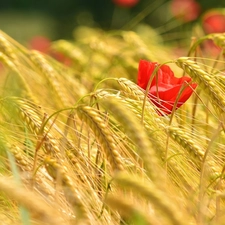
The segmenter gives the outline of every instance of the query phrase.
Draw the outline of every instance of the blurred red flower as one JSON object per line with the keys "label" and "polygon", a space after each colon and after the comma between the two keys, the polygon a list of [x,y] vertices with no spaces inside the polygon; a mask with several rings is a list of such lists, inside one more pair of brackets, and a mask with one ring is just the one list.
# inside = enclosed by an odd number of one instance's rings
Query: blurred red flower
{"label": "blurred red flower", "polygon": [[[159,115],[170,114],[174,106],[177,97],[180,91],[187,83],[191,82],[191,78],[185,76],[180,78],[176,78],[173,72],[168,65],[162,65],[158,70],[151,83],[148,96],[152,103],[157,106]],[[138,80],[137,82],[140,87],[145,90],[154,70],[159,64],[155,62],[151,62],[144,60],[140,60],[138,72]],[[197,83],[192,83],[183,90],[176,105],[176,109],[183,105],[189,98],[193,92],[193,90],[197,87]]]}
{"label": "blurred red flower", "polygon": [[204,54],[209,56],[210,57],[214,56],[213,57],[218,56],[219,53],[220,55],[220,53],[222,49],[222,48],[218,46],[211,40],[205,40],[203,44],[202,45],[203,49],[202,49],[204,52]]}
{"label": "blurred red flower", "polygon": [[49,51],[51,43],[51,41],[47,38],[43,36],[36,36],[34,37],[29,41],[28,46],[29,48],[40,51],[41,52],[47,54]]}
{"label": "blurred red flower", "polygon": [[119,6],[128,8],[133,7],[140,1],[138,0],[112,0],[114,4]]}
{"label": "blurred red flower", "polygon": [[207,12],[206,12],[203,17],[202,19],[202,23],[204,31],[208,34],[213,33],[221,33],[225,32],[225,14],[221,12],[218,10],[211,10]]}
{"label": "blurred red flower", "polygon": [[179,19],[185,22],[187,22],[195,20],[199,16],[201,9],[200,5],[194,0],[172,0],[171,3],[171,11],[173,15],[174,16]]}
{"label": "blurred red flower", "polygon": [[29,41],[28,46],[31,49],[39,51],[45,54],[47,54],[54,58],[58,61],[66,65],[70,66],[72,62],[71,63],[71,59],[66,56],[62,53],[61,52],[53,51],[51,48],[51,39],[50,41],[47,37],[41,36],[35,36]]}

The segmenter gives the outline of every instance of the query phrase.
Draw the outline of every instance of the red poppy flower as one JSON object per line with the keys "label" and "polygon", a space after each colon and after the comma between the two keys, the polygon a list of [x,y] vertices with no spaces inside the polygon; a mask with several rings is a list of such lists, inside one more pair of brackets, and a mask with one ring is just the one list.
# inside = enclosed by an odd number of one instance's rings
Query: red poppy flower
{"label": "red poppy flower", "polygon": [[[194,83],[189,86],[186,85],[191,82],[191,78],[185,76],[180,78],[176,78],[173,72],[168,65],[163,65],[157,70],[157,74],[154,77],[151,83],[148,96],[152,103],[157,106],[159,115],[167,114],[171,113],[175,103],[178,95],[181,90],[181,88],[185,87],[180,96],[176,106],[176,110],[178,108],[186,102],[193,92],[193,91],[198,85]],[[149,80],[154,70],[159,64],[155,62],[151,62],[144,60],[140,60],[138,72],[138,80],[137,82],[140,87],[146,90]]]}
{"label": "red poppy flower", "polygon": [[221,33],[225,32],[225,14],[220,12],[219,10],[213,10],[209,11],[203,16],[202,21],[204,31],[208,34],[211,33]]}
{"label": "red poppy flower", "polygon": [[195,20],[199,16],[201,9],[199,4],[194,0],[172,0],[171,3],[171,10],[173,15],[177,18],[185,22],[187,22]]}
{"label": "red poppy flower", "polygon": [[140,0],[112,0],[114,4],[118,5],[118,6],[130,8],[130,7],[134,7],[139,1]]}

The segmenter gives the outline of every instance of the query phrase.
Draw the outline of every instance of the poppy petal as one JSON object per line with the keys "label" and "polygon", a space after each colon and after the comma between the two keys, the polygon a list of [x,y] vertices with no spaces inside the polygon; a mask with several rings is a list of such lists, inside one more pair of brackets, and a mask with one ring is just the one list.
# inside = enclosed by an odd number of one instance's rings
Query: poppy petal
{"label": "poppy petal", "polygon": [[152,63],[151,63],[145,60],[140,60],[138,71],[138,77],[137,81],[138,85],[139,86],[144,89],[148,88],[147,87],[148,82],[154,70],[156,65],[158,64],[154,62]]}
{"label": "poppy petal", "polygon": [[[177,102],[176,109],[178,108],[186,102],[193,92],[193,91],[197,86],[197,84],[191,84],[190,86],[184,86],[191,82],[191,78],[186,76],[179,78],[175,77],[173,72],[168,65],[164,65],[160,66],[154,78],[151,77],[153,74],[154,70],[159,64],[155,62],[151,62],[144,60],[140,60],[138,72],[138,85],[142,88],[146,90],[149,80],[152,78],[152,82],[150,88],[148,96],[151,102],[158,108],[157,112],[162,116],[162,112],[165,114],[170,114],[174,106],[175,102]],[[180,95],[178,102],[177,100],[177,96]],[[185,87],[184,90],[181,89]],[[182,93],[179,92],[182,90]]]}

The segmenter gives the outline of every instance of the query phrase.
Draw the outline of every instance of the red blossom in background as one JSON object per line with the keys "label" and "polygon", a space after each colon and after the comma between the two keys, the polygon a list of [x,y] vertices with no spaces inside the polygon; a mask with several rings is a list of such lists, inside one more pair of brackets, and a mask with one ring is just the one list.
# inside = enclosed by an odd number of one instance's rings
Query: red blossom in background
{"label": "red blossom in background", "polygon": [[214,56],[214,57],[221,53],[222,48],[218,46],[211,40],[206,40],[202,45],[205,55],[206,54],[210,56]]}
{"label": "red blossom in background", "polygon": [[[191,78],[185,76],[180,78],[176,78],[173,72],[168,65],[162,65],[158,70],[151,83],[148,96],[152,103],[157,106],[159,115],[167,114],[171,113],[181,88],[186,87],[182,92],[176,106],[176,109],[183,105],[189,98],[193,92],[193,91],[198,85],[194,83],[189,86],[187,86],[187,83],[191,82]],[[149,80],[152,75],[154,70],[159,64],[155,62],[151,62],[144,60],[140,60],[138,72],[138,79],[137,83],[142,89],[146,90]]]}
{"label": "red blossom in background", "polygon": [[50,49],[51,42],[48,38],[41,36],[36,36],[34,37],[29,41],[28,46],[29,48],[40,51],[41,52],[47,54],[49,53],[49,49]]}
{"label": "red blossom in background", "polygon": [[204,14],[204,15],[202,19],[202,24],[203,28],[206,33],[206,34],[215,33],[221,33],[225,32],[225,14],[220,12],[219,10],[211,10]]}
{"label": "red blossom in background", "polygon": [[[217,33],[221,33],[225,32],[225,15],[222,11],[215,9],[214,9],[207,11],[203,16],[201,22],[202,20],[202,27],[204,31],[206,34]],[[210,55],[210,54],[214,56],[219,54],[221,51],[222,50],[221,47],[217,46],[212,40],[208,40],[203,43],[203,47],[205,52]]]}
{"label": "red blossom in background", "polygon": [[194,0],[172,0],[171,3],[171,11],[174,17],[175,17],[185,22],[189,22],[195,20],[199,16],[201,9],[200,5]]}
{"label": "red blossom in background", "polygon": [[51,46],[51,41],[47,38],[43,36],[35,36],[29,41],[28,46],[31,49],[39,51],[45,54],[47,54],[54,58],[58,61],[68,66],[71,65],[71,59],[66,56],[62,53],[60,52],[54,51],[50,48]]}
{"label": "red blossom in background", "polygon": [[140,0],[112,0],[114,4],[122,7],[130,8],[135,6],[139,1]]}

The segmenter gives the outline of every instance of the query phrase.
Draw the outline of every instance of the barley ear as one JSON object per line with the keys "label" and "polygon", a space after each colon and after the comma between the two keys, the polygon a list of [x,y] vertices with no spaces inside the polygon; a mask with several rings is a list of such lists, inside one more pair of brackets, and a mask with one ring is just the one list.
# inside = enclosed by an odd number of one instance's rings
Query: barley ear
{"label": "barley ear", "polygon": [[60,82],[58,79],[59,74],[58,73],[54,68],[42,54],[37,51],[33,50],[30,54],[30,58],[35,65],[41,72],[45,77],[49,83],[58,99],[61,106],[65,107],[70,106],[70,102],[69,104],[68,99],[66,96],[66,92],[65,88]]}
{"label": "barley ear", "polygon": [[130,98],[137,100],[142,100],[143,102],[144,98],[144,91],[141,90],[136,84],[129,80],[125,78],[119,78],[117,81],[119,84],[121,88],[124,93],[124,95]]}
{"label": "barley ear", "polygon": [[167,130],[167,132],[171,138],[175,141],[186,150],[189,156],[194,160],[195,164],[200,171],[202,161],[204,156],[204,149],[203,149],[194,142],[189,136],[185,134],[185,131],[182,131],[182,129],[174,127],[168,127]]}
{"label": "barley ear", "polygon": [[64,40],[59,40],[57,41],[52,43],[51,48],[55,50],[63,53],[75,62],[77,62],[81,65],[85,65],[85,64],[87,61],[87,57],[82,51],[82,50],[75,45],[68,41]]}
{"label": "barley ear", "polygon": [[27,208],[30,212],[34,212],[35,215],[38,220],[42,222],[42,224],[51,224],[60,225],[65,224],[65,221],[61,218],[57,208],[49,206],[50,205],[46,203],[46,201],[42,199],[32,192],[20,186],[12,180],[6,177],[0,177],[0,191],[4,193],[10,198]]}
{"label": "barley ear", "polygon": [[18,65],[18,59],[16,51],[16,48],[6,39],[8,38],[5,38],[3,34],[0,33],[0,52],[4,53],[14,64]]}
{"label": "barley ear", "polygon": [[123,170],[123,167],[121,159],[119,154],[116,148],[116,144],[114,140],[110,131],[110,129],[107,123],[102,117],[102,116],[98,110],[90,107],[88,106],[79,106],[77,109],[77,113],[78,117],[82,120],[91,128],[103,150],[112,167],[113,171],[118,171]]}
{"label": "barley ear", "polygon": [[64,190],[64,194],[67,200],[70,204],[71,205],[77,220],[83,220],[87,218],[85,207],[81,201],[79,192],[76,189],[76,187],[71,177],[69,176],[67,167],[56,162],[56,160],[49,158],[45,158],[45,166],[50,176],[55,180],[62,184],[63,190]]}
{"label": "barley ear", "polygon": [[208,35],[209,39],[213,40],[213,41],[215,44],[223,49],[225,48],[225,33],[213,33],[215,34],[210,34]]}
{"label": "barley ear", "polygon": [[149,176],[154,180],[157,180],[158,176],[157,165],[159,165],[159,163],[154,150],[152,147],[148,137],[145,131],[143,126],[141,125],[139,120],[128,108],[124,106],[124,102],[119,99],[120,98],[116,99],[111,97],[108,97],[105,99],[100,100],[100,102],[105,108],[107,110],[112,113],[112,116],[118,120],[118,122],[122,124],[125,128],[127,133],[131,139],[138,148],[138,152],[140,156],[144,162],[144,164]]}
{"label": "barley ear", "polygon": [[22,96],[23,97],[27,98],[34,102],[38,102],[38,101],[33,94],[33,93],[30,88],[28,84],[27,83],[26,78],[25,80],[24,76],[20,70],[20,67],[15,64],[8,56],[1,52],[0,53],[0,62],[1,62],[10,70],[15,73],[14,75],[18,77],[19,78],[19,82],[21,90]]}
{"label": "barley ear", "polygon": [[215,83],[208,73],[201,69],[199,65],[198,65],[187,57],[182,57],[176,60],[176,64],[192,77],[194,81],[196,81],[202,88],[202,89],[206,95],[208,95],[211,102],[218,114],[221,114],[221,112],[225,112],[225,104],[224,95],[219,88]]}
{"label": "barley ear", "polygon": [[152,224],[156,225],[157,223],[153,218],[149,218],[148,213],[143,211],[143,209],[141,209],[135,205],[127,199],[123,199],[125,198],[121,196],[116,196],[110,195],[106,197],[105,204],[111,208],[112,209],[118,211],[121,217],[121,221],[126,221],[126,220],[130,221],[131,220],[135,221],[137,220],[143,224],[148,224],[148,225]]}
{"label": "barley ear", "polygon": [[115,176],[114,181],[122,187],[132,190],[134,193],[138,193],[151,203],[152,205],[163,213],[168,221],[170,221],[171,224],[176,225],[183,225],[187,224],[186,222],[180,213],[180,210],[173,205],[171,204],[171,200],[162,192],[151,182],[143,181],[138,177],[125,173],[120,173]]}

